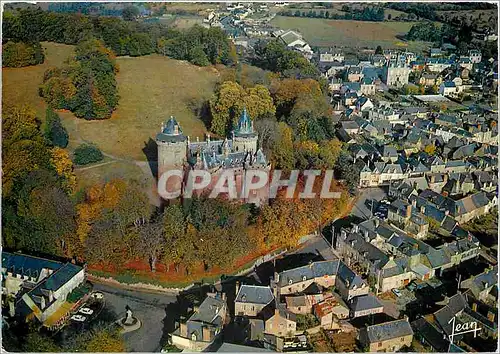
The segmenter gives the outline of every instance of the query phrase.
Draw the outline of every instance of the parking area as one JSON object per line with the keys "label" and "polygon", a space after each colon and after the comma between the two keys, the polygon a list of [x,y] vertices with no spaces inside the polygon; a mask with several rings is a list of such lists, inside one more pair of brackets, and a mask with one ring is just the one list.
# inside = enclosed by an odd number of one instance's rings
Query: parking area
{"label": "parking area", "polygon": [[371,204],[367,201],[375,200],[379,201],[387,199],[387,187],[376,187],[374,188],[365,188],[360,190],[358,198],[352,210],[352,214],[357,217],[363,219],[367,219],[371,217],[372,213]]}

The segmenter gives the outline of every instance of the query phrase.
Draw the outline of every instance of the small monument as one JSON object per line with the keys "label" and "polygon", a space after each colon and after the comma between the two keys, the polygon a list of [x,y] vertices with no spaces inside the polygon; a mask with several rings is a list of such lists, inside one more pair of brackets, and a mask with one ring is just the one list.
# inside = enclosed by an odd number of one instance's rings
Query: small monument
{"label": "small monument", "polygon": [[122,328],[121,333],[123,334],[129,332],[134,331],[140,328],[142,324],[140,320],[133,316],[133,313],[130,307],[127,304],[126,309],[125,317],[121,318],[117,322]]}

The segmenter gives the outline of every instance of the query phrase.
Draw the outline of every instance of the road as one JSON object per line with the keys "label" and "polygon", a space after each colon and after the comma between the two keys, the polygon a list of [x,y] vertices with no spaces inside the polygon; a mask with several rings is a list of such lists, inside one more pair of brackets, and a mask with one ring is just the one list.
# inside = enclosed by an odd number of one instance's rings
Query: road
{"label": "road", "polygon": [[128,351],[141,352],[158,352],[161,348],[160,343],[163,337],[165,327],[171,325],[169,316],[167,314],[175,315],[176,296],[160,293],[133,291],[98,283],[94,283],[94,290],[103,292],[106,300],[106,308],[114,313],[118,319],[125,313],[125,308],[127,305],[133,310],[133,315],[139,319],[142,323],[142,327],[136,331],[124,334],[125,343]]}

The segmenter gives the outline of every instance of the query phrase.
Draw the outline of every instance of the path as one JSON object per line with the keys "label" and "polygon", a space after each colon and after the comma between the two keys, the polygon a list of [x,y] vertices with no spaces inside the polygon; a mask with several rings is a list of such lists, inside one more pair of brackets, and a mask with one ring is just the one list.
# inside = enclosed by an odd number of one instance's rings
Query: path
{"label": "path", "polygon": [[113,163],[117,162],[114,160],[111,161],[109,161],[84,167],[75,167],[75,170],[80,171],[82,171],[94,168],[99,167]]}

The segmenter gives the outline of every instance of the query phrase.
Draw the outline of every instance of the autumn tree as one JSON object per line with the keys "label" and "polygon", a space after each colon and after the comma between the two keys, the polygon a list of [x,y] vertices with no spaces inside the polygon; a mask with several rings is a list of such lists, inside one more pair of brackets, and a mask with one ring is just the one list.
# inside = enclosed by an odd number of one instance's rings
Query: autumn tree
{"label": "autumn tree", "polygon": [[215,133],[224,136],[228,134],[236,125],[238,119],[244,108],[246,108],[250,117],[256,120],[263,116],[275,113],[275,108],[268,89],[261,85],[257,85],[251,88],[243,89],[237,82],[227,81],[221,84],[216,91],[215,96],[210,102],[211,122],[211,130]]}
{"label": "autumn tree", "polygon": [[293,169],[295,165],[293,139],[293,132],[291,128],[284,122],[280,122],[278,125],[278,131],[276,141],[273,145],[271,158],[276,168],[279,168],[287,170]]}
{"label": "autumn tree", "polygon": [[76,189],[76,178],[75,174],[73,170],[73,164],[67,151],[63,149],[58,147],[54,147],[51,151],[51,162],[58,176],[59,176],[61,185],[65,191],[69,194],[73,194]]}

